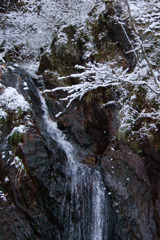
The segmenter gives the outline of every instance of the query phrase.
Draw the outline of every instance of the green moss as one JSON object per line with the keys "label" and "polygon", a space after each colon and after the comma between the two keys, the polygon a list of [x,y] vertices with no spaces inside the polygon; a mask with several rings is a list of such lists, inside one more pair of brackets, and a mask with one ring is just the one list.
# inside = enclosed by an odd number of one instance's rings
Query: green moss
{"label": "green moss", "polygon": [[74,66],[80,61],[81,55],[81,49],[79,49],[79,47],[76,41],[74,42],[69,41],[68,43],[62,44],[57,45],[53,47],[52,52],[50,59],[51,65],[52,65],[52,69],[56,71],[60,74],[65,76],[75,72]]}
{"label": "green moss", "polygon": [[110,98],[111,90],[110,89],[106,89],[105,92],[105,98],[108,99]]}
{"label": "green moss", "polygon": [[0,119],[0,124],[3,124],[7,121],[5,117],[3,115]]}
{"label": "green moss", "polygon": [[[61,31],[57,33],[57,35],[53,40],[51,46],[51,54],[45,59],[41,58],[43,59],[41,61],[45,60],[44,62],[48,61],[47,62],[51,64],[50,69],[55,71],[64,76],[75,72],[74,66],[80,62],[81,60],[82,55],[83,51],[83,47],[85,43],[85,38],[88,36],[85,34],[82,33],[84,32],[77,33],[77,27],[74,25],[69,25],[71,26],[64,27]],[[62,34],[63,36],[65,33],[65,41],[59,41]],[[41,62],[41,66],[45,64],[45,63]],[[49,69],[49,67],[45,66],[45,69]],[[50,58],[49,59],[49,61],[47,59]]]}
{"label": "green moss", "polygon": [[142,154],[142,150],[138,150],[137,152],[138,154]]}

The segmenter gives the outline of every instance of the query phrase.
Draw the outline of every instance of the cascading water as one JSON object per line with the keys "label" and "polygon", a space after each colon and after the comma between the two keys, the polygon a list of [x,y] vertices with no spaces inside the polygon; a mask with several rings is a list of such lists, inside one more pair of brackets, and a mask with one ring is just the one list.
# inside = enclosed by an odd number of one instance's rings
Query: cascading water
{"label": "cascading water", "polygon": [[41,93],[39,93],[40,98],[43,112],[44,125],[50,137],[54,140],[56,140],[63,149],[68,157],[68,161],[66,165],[66,173],[67,181],[64,187],[64,196],[61,209],[61,221],[67,223],[68,229],[67,235],[67,240],[108,240],[107,227],[107,200],[104,185],[102,181],[100,172],[98,170],[89,168],[89,167],[80,163],[77,156],[76,152],[71,143],[66,140],[64,134],[57,128],[57,123],[51,120],[45,100]]}

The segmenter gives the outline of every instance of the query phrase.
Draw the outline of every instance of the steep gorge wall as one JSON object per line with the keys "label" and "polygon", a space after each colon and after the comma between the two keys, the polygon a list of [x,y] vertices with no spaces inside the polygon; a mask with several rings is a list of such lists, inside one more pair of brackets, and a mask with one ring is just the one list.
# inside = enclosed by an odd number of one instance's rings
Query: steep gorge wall
{"label": "steep gorge wall", "polygon": [[[130,74],[135,71],[137,60],[133,52],[125,54],[132,49],[136,41],[129,21],[117,22],[119,15],[114,9],[110,8],[110,12],[102,12],[97,20],[94,10],[89,13],[90,19],[86,24],[86,28],[82,30],[72,25],[62,28],[59,33],[54,39],[51,46],[51,51],[43,54],[39,68],[40,77],[32,77],[22,69],[9,63],[1,64],[0,80],[1,102],[1,108],[5,113],[1,114],[0,125],[1,130],[0,141],[1,148],[0,169],[0,180],[1,226],[0,235],[1,239],[68,239],[68,222],[63,222],[60,215],[62,203],[64,199],[64,188],[66,181],[65,167],[67,162],[67,155],[60,145],[49,136],[44,126],[42,103],[39,96],[37,86],[45,98],[49,110],[50,118],[58,123],[58,126],[75,148],[82,164],[86,165],[93,170],[97,170],[101,173],[106,189],[105,193],[109,199],[108,206],[108,222],[105,227],[108,228],[108,239],[115,240],[156,240],[160,239],[159,227],[160,181],[159,177],[160,163],[160,137],[159,108],[158,97],[148,100],[146,87],[143,85],[135,86],[130,82],[112,85],[112,80],[109,85],[105,85],[110,75],[115,77],[114,72],[118,70],[117,66],[124,69]],[[3,101],[5,90],[9,87],[16,90],[18,99],[20,93],[24,98],[22,102],[28,102],[30,107],[23,107],[17,104],[15,108],[9,108],[9,104],[15,101],[11,95],[6,106]],[[107,61],[111,63],[109,74],[103,78],[103,73],[98,64],[103,64]],[[133,107],[135,116],[131,110],[126,121],[125,129],[121,126],[128,104]],[[72,87],[81,85],[80,92],[87,82],[90,89],[80,96]],[[78,95],[66,107],[71,98],[67,98],[69,90]],[[96,83],[96,74],[98,70],[103,82]],[[148,128],[149,134],[140,135],[143,127]],[[73,213],[73,222],[77,223],[76,213]],[[89,71],[82,80],[81,77],[85,71]],[[65,36],[65,41],[61,41],[61,35]],[[66,197],[70,202],[70,193]],[[26,126],[23,132],[21,126]],[[76,234],[70,239],[76,239]],[[69,211],[65,205],[65,212]],[[91,62],[91,71],[88,62]],[[130,42],[126,34],[130,37]],[[76,69],[75,65],[80,65]]]}

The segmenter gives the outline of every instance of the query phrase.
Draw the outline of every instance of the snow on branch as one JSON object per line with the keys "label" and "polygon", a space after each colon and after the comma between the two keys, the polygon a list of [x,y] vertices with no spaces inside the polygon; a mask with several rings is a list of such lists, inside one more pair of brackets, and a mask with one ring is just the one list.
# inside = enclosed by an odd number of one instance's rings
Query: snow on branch
{"label": "snow on branch", "polygon": [[139,42],[139,47],[145,60],[146,60],[148,67],[154,80],[155,84],[159,89],[160,87],[160,85],[156,76],[154,72],[150,61],[148,57],[147,56],[145,49],[144,43],[143,42],[142,37],[138,30],[137,29],[136,25],[131,13],[131,10],[128,0],[125,0],[125,2],[127,6],[129,16],[132,27],[132,28],[134,31],[136,35]]}
{"label": "snow on branch", "polygon": [[[160,91],[156,91],[150,84],[143,80],[143,75],[147,74],[146,69],[140,69],[137,67],[133,73],[127,73],[127,70],[123,71],[121,68],[117,68],[114,74],[111,69],[109,64],[105,63],[105,64],[96,63],[96,61],[93,65],[90,61],[85,69],[82,73],[74,74],[64,77],[59,77],[59,80],[64,79],[73,78],[77,78],[79,79],[79,83],[75,84],[75,85],[63,87],[59,87],[49,90],[44,90],[44,93],[53,93],[61,90],[65,92],[67,92],[67,96],[59,100],[66,101],[67,101],[67,105],[66,107],[68,108],[72,102],[76,99],[80,99],[81,100],[85,94],[100,87],[105,87],[103,88],[114,86],[123,85],[129,83],[132,85],[140,85],[145,86],[155,93],[155,94],[160,95]],[[82,68],[82,66],[77,66],[78,68]],[[141,77],[139,72],[141,70],[141,75]],[[143,72],[142,70],[144,70],[144,74]]]}

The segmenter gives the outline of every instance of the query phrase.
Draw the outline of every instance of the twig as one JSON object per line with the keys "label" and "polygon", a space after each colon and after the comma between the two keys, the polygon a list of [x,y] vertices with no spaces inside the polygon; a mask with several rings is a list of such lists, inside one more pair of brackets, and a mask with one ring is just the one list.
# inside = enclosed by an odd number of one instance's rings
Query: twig
{"label": "twig", "polygon": [[155,84],[159,89],[160,87],[160,85],[155,75],[151,64],[146,54],[142,39],[140,35],[141,34],[139,34],[133,19],[131,13],[130,7],[128,1],[128,0],[125,1],[125,2],[127,6],[130,20],[132,25],[132,27],[139,40],[140,44],[140,48],[142,52],[143,56],[146,61],[152,76],[154,80]]}

